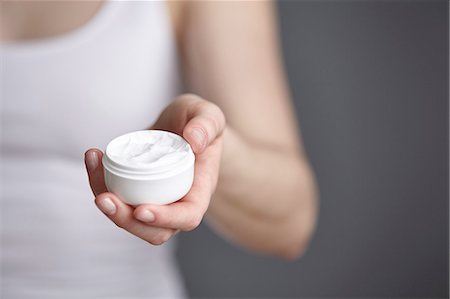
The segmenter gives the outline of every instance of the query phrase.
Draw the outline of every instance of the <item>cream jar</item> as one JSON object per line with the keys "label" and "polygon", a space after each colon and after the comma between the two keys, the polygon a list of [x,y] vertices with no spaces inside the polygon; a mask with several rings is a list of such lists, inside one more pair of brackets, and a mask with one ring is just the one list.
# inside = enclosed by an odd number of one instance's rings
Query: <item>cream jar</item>
{"label": "cream jar", "polygon": [[125,202],[131,205],[138,205],[147,203],[160,205],[167,204],[177,201],[187,194],[193,184],[195,156],[189,144],[180,136],[170,132],[159,130],[143,130],[122,135],[112,140],[107,146],[102,160],[106,186],[109,191],[114,193]]}

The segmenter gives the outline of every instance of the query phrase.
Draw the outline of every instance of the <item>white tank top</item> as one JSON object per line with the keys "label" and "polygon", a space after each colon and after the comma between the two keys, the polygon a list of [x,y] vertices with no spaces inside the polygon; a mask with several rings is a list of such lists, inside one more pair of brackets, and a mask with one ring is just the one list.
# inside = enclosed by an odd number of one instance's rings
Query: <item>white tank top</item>
{"label": "white tank top", "polygon": [[184,290],[174,258],[174,240],[162,246],[153,246],[118,228],[95,207],[83,163],[83,152],[90,147],[104,148],[108,141],[114,137],[127,132],[146,128],[153,123],[161,111],[180,90],[179,72],[174,38],[165,3],[160,1],[142,2],[105,2],[97,15],[81,28],[60,37],[2,45],[1,50],[1,208],[1,298],[15,299],[42,298],[50,299],[83,298],[184,298]]}

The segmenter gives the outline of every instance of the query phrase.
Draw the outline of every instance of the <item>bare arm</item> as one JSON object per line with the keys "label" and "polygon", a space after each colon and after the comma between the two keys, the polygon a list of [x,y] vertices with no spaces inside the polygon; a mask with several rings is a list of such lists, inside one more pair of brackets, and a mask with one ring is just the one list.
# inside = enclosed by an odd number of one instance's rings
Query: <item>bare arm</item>
{"label": "bare arm", "polygon": [[296,258],[307,244],[315,224],[317,202],[314,179],[306,160],[298,133],[280,57],[274,7],[273,3],[265,1],[238,1],[222,2],[194,1],[186,5],[180,41],[189,91],[217,104],[225,114],[228,123],[223,135],[224,146],[218,185],[208,211],[208,220],[218,232],[241,245],[258,252]]}
{"label": "bare arm", "polygon": [[183,2],[182,16],[178,33],[188,87],[193,94],[180,95],[162,112],[151,128],[172,131],[182,136],[190,143],[196,156],[194,182],[189,192],[179,201],[166,205],[145,204],[135,207],[127,205],[116,195],[108,191],[105,185],[101,160],[103,153],[98,149],[87,150],[85,159],[90,182],[97,206],[118,226],[154,245],[163,244],[179,231],[190,231],[198,226],[206,212],[210,223],[217,231],[235,243],[257,252],[289,258],[298,257],[305,249],[314,228],[317,202],[314,179],[302,149],[280,60],[273,8],[271,2],[219,2],[193,1]]}

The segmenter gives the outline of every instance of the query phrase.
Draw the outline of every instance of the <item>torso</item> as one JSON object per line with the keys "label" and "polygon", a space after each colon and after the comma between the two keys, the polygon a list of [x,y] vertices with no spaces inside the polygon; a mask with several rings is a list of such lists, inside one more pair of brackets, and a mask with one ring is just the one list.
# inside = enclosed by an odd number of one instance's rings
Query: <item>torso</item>
{"label": "torso", "polygon": [[[3,39],[0,49],[2,65],[1,79],[0,182],[0,199],[2,220],[1,239],[2,249],[0,298],[122,298],[181,297],[183,289],[174,261],[172,241],[162,246],[154,247],[124,231],[120,230],[95,208],[83,164],[83,152],[90,147],[104,148],[108,141],[120,134],[149,127],[169,101],[180,92],[178,60],[172,25],[164,3],[157,1],[140,2],[136,1],[106,2],[98,6],[85,0],[71,5],[88,5],[78,10],[72,7],[79,17],[66,22],[64,17],[59,18],[59,25],[48,31],[49,25],[35,28],[20,18],[27,14],[26,10],[16,10],[17,22],[8,21],[8,29],[2,33]],[[53,18],[45,12],[41,15],[37,13],[28,19]],[[8,9],[2,9],[2,23],[6,20]],[[38,2],[56,6],[62,2]],[[9,1],[1,2],[3,6],[17,4]]]}

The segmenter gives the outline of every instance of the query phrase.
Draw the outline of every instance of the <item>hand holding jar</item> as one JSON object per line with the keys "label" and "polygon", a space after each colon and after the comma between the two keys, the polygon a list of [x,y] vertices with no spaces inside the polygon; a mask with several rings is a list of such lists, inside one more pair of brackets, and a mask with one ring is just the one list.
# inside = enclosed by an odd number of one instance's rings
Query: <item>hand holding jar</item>
{"label": "hand holding jar", "polygon": [[[174,142],[171,150],[179,149],[178,154],[166,155],[156,153],[145,156],[147,151],[141,149],[138,153],[123,154],[124,147],[129,138],[119,137],[111,142],[107,149],[107,153],[112,155],[105,155],[100,149],[89,149],[84,156],[92,191],[96,197],[95,202],[99,209],[117,225],[135,235],[155,245],[162,244],[172,237],[178,230],[187,231],[195,229],[200,223],[208,208],[211,197],[215,189],[217,182],[222,149],[222,134],[225,128],[225,118],[219,107],[194,95],[182,95],[173,101],[161,114],[158,120],[150,129],[169,131],[183,137],[189,144],[184,148],[182,138],[175,137],[166,139],[161,142]],[[156,198],[141,199],[119,197],[120,192],[107,192],[120,185],[127,185],[131,182],[136,181],[136,169],[141,180],[134,191],[145,196],[146,192],[138,188],[152,187]],[[155,175],[155,162],[158,158],[161,167],[175,165],[175,171],[167,177]],[[130,160],[125,168],[121,168],[121,175],[111,174],[119,167],[125,164],[118,154],[122,151],[121,157],[127,159],[134,157],[130,167]],[[189,192],[178,201],[164,205],[160,204],[177,200],[176,195],[188,191]],[[181,173],[183,178],[171,180],[160,180],[158,185],[158,179],[170,177],[174,178]],[[126,194],[133,194],[133,189],[119,187],[118,191],[124,189]],[[195,171],[190,190],[189,172]],[[142,131],[137,133],[148,135],[155,131]],[[189,168],[189,164],[194,162],[192,151],[195,155],[195,163],[194,167]],[[164,197],[164,194],[174,193],[174,197],[170,198]],[[150,203],[133,206],[134,204],[145,201]],[[153,138],[161,138],[162,132]],[[145,170],[145,165],[150,165],[150,169]],[[124,177],[128,179],[126,183],[122,182]],[[146,159],[153,163],[143,163]],[[102,160],[106,163],[106,172]],[[138,167],[144,165],[144,171]],[[105,185],[105,172],[107,179]],[[158,192],[157,186],[161,187]]]}

